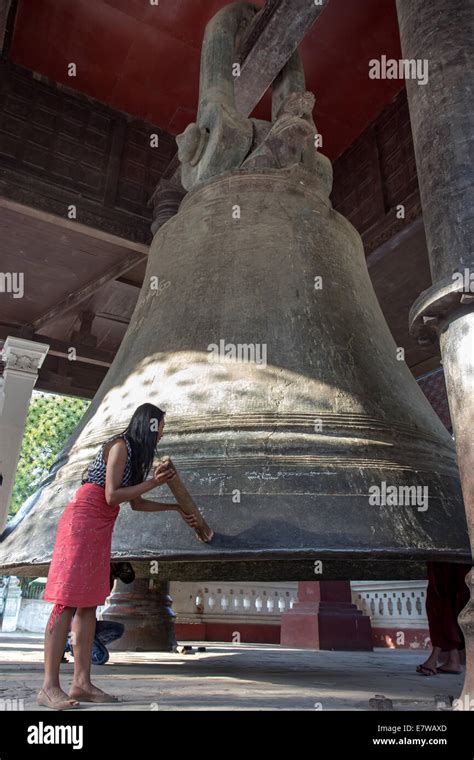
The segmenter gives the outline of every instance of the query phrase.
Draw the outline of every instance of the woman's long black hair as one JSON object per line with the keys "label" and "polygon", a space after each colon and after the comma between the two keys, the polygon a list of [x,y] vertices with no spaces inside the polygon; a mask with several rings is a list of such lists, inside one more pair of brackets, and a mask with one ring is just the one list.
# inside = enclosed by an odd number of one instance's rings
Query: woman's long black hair
{"label": "woman's long black hair", "polygon": [[143,482],[146,478],[152,465],[156,450],[158,430],[159,425],[164,416],[165,412],[156,406],[150,403],[146,403],[139,406],[135,411],[128,426],[123,434],[127,436],[131,446],[131,484],[135,485]]}

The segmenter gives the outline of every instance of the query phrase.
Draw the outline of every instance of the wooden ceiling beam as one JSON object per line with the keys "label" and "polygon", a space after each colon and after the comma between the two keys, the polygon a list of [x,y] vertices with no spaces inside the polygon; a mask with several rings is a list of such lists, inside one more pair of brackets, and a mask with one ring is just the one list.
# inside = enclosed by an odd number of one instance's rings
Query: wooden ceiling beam
{"label": "wooden ceiling beam", "polygon": [[[29,330],[18,327],[14,328],[6,324],[0,323],[0,345],[2,345],[8,336],[21,337],[36,342],[49,344],[50,348],[47,356],[54,356],[67,359],[72,363],[92,364],[108,368],[114,359],[115,353],[85,345],[72,340],[68,342],[61,341],[39,333],[33,333]],[[74,347],[76,357],[74,360],[70,360],[70,349]]]}
{"label": "wooden ceiling beam", "polygon": [[119,278],[139,264],[146,260],[146,256],[141,254],[131,253],[118,262],[104,274],[88,283],[59,301],[56,305],[52,307],[28,326],[37,332],[48,322],[66,313],[95,294],[99,289],[112,280]]}

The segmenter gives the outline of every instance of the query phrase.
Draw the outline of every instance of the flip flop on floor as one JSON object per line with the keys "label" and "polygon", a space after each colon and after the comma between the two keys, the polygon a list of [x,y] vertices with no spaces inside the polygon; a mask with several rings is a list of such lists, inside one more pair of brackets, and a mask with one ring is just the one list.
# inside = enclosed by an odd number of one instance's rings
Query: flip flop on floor
{"label": "flip flop on floor", "polygon": [[422,665],[418,665],[416,669],[416,672],[421,675],[426,676],[431,676],[436,675],[437,671],[435,668],[431,668],[430,666]]}
{"label": "flip flop on floor", "polygon": [[37,695],[37,704],[47,707],[51,709],[61,710],[70,709],[77,709],[80,705],[79,701],[74,698],[70,697],[66,699],[62,698],[55,700],[50,699],[46,693],[42,688]]}
{"label": "flip flop on floor", "polygon": [[439,667],[436,669],[437,673],[444,674],[451,674],[459,675],[464,671],[459,670],[443,669],[445,668]]}

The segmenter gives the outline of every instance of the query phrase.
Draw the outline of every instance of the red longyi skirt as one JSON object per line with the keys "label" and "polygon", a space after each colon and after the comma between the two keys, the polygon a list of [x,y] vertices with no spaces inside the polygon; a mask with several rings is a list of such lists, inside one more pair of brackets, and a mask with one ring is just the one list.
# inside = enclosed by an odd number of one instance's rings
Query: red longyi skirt
{"label": "red longyi skirt", "polygon": [[110,570],[112,535],[114,525],[120,510],[120,506],[112,507],[106,503],[104,487],[93,484],[84,484],[76,492],[73,498],[66,507],[58,523],[52,559],[43,598],[56,604],[50,622],[50,631],[55,620],[61,613],[65,607],[93,607],[103,604],[110,593]]}

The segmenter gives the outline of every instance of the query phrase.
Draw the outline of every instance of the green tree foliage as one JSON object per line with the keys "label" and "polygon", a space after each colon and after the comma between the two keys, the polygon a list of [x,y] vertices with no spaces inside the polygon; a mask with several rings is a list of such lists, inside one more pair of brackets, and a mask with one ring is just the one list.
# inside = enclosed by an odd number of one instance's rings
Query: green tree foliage
{"label": "green tree foliage", "polygon": [[10,514],[15,514],[24,502],[38,487],[41,481],[47,474],[55,458],[79,422],[89,405],[89,401],[72,397],[50,394],[34,393],[30,405],[25,428],[10,508]]}

